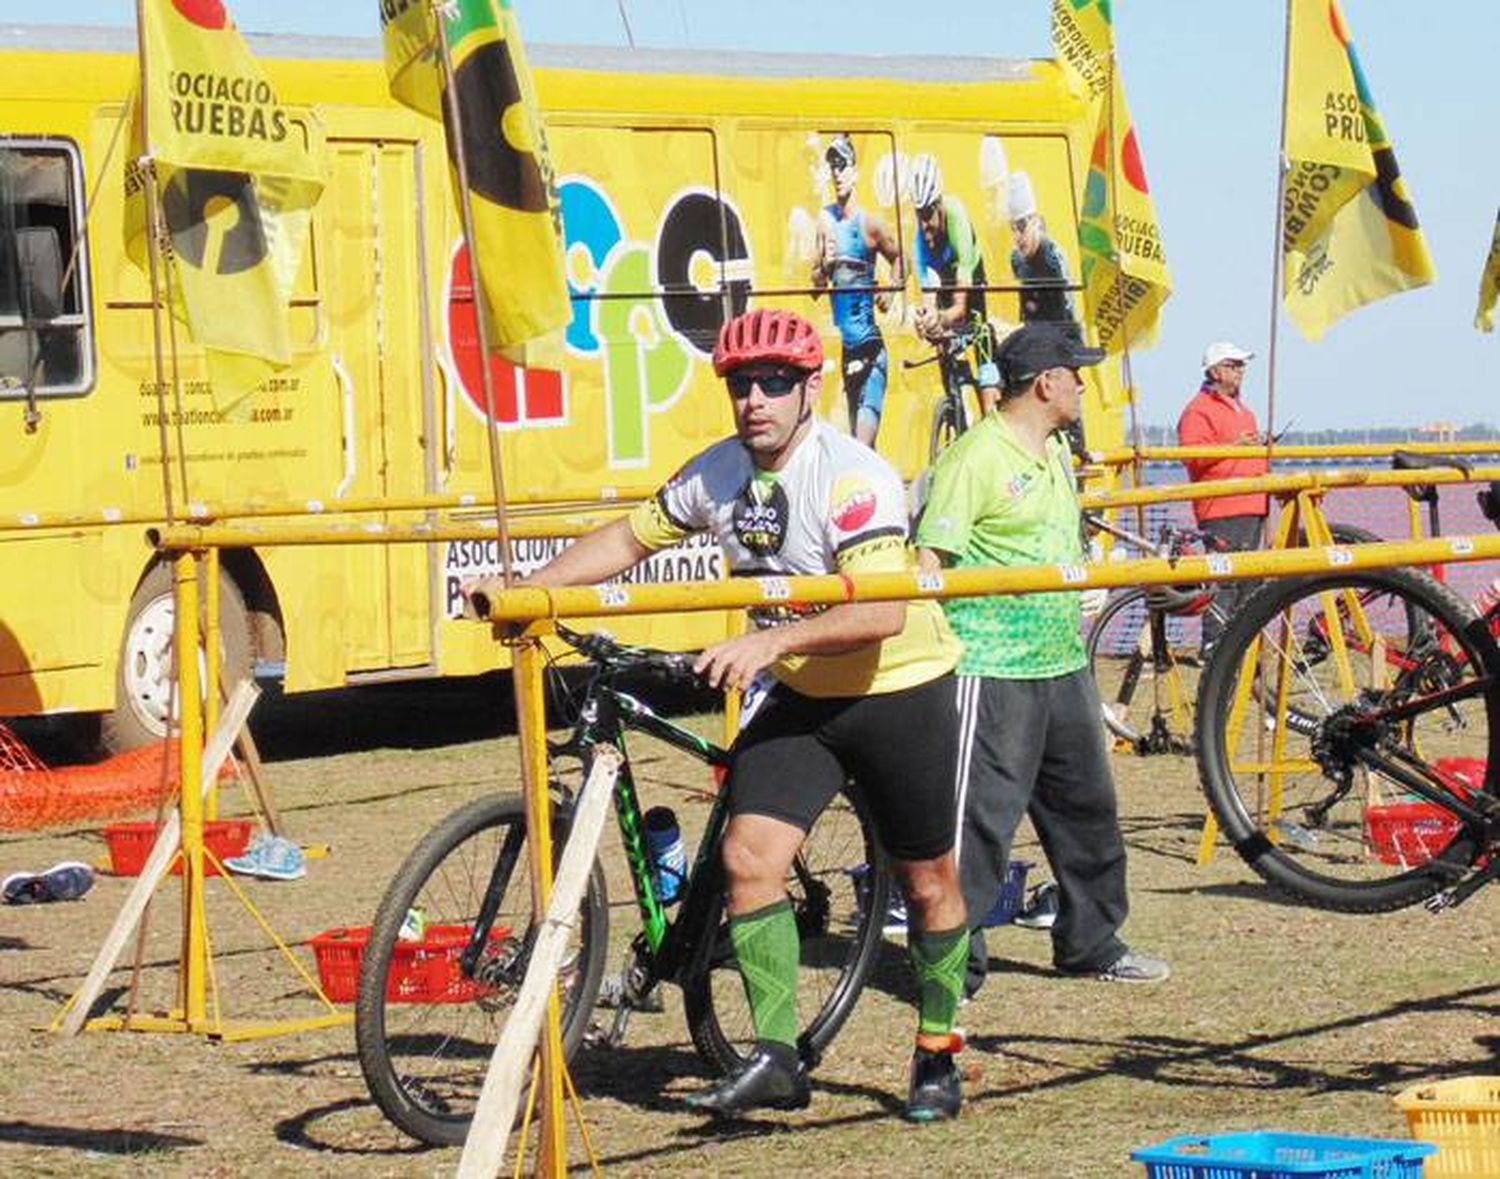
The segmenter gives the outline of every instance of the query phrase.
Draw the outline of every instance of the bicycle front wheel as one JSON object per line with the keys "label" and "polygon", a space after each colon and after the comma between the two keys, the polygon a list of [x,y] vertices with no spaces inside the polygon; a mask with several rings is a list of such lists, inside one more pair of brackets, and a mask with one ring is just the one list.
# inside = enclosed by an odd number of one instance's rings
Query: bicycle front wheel
{"label": "bicycle front wheel", "polygon": [[[463,1143],[494,1049],[526,974],[539,922],[532,908],[529,853],[524,803],[518,796],[487,796],[454,812],[422,839],[394,877],[378,909],[361,964],[356,1011],[356,1035],[360,1064],[373,1099],[393,1124],[416,1139],[437,1146]],[[564,1049],[570,1059],[583,1034],[600,984],[608,940],[606,885],[596,860],[581,908],[581,921],[559,969]],[[559,853],[572,821],[570,808],[554,807],[553,844]],[[463,959],[478,938],[471,965]]]}
{"label": "bicycle front wheel", "polygon": [[1199,762],[1202,781],[1214,814],[1241,857],[1268,882],[1313,905],[1348,912],[1380,912],[1418,903],[1454,882],[1482,852],[1482,841],[1449,809],[1411,788],[1414,781],[1450,796],[1493,787],[1500,761],[1497,695],[1490,680],[1500,662],[1493,641],[1471,607],[1429,576],[1409,568],[1318,575],[1272,584],[1253,596],[1226,630],[1203,677],[1199,701]]}
{"label": "bicycle front wheel", "polygon": [[[835,799],[812,826],[788,876],[787,888],[800,936],[798,999],[801,1027],[799,1047],[805,1060],[815,1063],[852,1012],[879,945],[890,898],[890,876],[868,815],[857,793],[844,792]],[[707,971],[684,981],[685,1010],[694,1045],[705,1060],[728,1073],[738,1066],[753,1048],[756,1035],[724,918],[715,917],[714,941]]]}
{"label": "bicycle front wheel", "polygon": [[1197,651],[1171,645],[1172,617],[1149,608],[1146,589],[1136,588],[1113,595],[1090,629],[1087,644],[1088,661],[1103,703],[1103,720],[1109,731],[1141,753],[1191,753],[1199,664]]}

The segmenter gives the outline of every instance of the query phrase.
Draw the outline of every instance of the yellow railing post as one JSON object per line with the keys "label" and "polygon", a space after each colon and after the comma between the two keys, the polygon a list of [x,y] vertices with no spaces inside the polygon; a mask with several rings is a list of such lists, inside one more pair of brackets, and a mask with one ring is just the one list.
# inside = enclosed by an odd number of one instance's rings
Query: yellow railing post
{"label": "yellow railing post", "polygon": [[199,669],[199,593],[197,559],[192,552],[183,551],[174,560],[176,592],[175,624],[181,779],[180,803],[182,822],[183,949],[180,968],[180,985],[184,1019],[189,1027],[198,1030],[206,1016],[207,939],[203,905],[203,805],[198,786],[202,776],[202,714]]}
{"label": "yellow railing post", "polygon": [[[220,550],[214,546],[205,551],[200,567],[202,573],[204,677],[203,684],[203,733],[212,733],[218,724],[221,687],[221,670],[219,653],[221,649],[220,614]],[[206,799],[205,818],[211,821],[218,817],[219,794],[216,782]]]}
{"label": "yellow railing post", "polygon": [[[533,912],[539,918],[546,910],[552,887],[553,860],[543,672],[546,660],[539,640],[528,636],[514,648],[514,679],[525,790],[527,830],[531,853]],[[560,999],[554,982],[540,1044],[541,1066],[533,1099],[538,1105],[540,1139],[537,1148],[535,1175],[562,1178],[567,1172],[566,1126],[563,1071],[566,1065],[562,1044]]]}

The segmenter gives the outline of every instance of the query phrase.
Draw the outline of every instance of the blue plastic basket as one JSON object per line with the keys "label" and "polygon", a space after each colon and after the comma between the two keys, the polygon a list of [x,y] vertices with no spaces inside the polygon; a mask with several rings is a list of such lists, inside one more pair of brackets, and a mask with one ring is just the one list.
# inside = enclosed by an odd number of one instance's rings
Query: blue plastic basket
{"label": "blue plastic basket", "polygon": [[1148,1179],[1277,1179],[1315,1176],[1327,1179],[1422,1179],[1422,1158],[1435,1152],[1437,1148],[1428,1142],[1312,1135],[1272,1131],[1258,1131],[1207,1136],[1178,1136],[1161,1143],[1132,1151],[1131,1158],[1145,1165]]}
{"label": "blue plastic basket", "polygon": [[992,927],[1011,923],[1023,907],[1026,891],[1027,874],[1032,864],[1026,861],[1013,859],[1008,862],[1006,875],[993,906],[982,922],[983,927]]}

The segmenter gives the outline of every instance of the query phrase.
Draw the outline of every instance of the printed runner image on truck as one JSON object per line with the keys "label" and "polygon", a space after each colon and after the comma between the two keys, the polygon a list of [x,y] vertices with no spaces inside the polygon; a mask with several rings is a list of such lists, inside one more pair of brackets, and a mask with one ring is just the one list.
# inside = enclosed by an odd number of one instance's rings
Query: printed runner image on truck
{"label": "printed runner image on truck", "polygon": [[[411,525],[439,518],[419,497],[452,496],[442,520],[494,522],[473,285],[451,194],[441,128],[390,98],[377,46],[350,57],[348,39],[248,38],[290,129],[326,143],[326,174],[289,301],[292,363],[237,404],[218,396],[203,352],[177,331],[178,394],[157,398],[150,281],[124,251],[126,133],[119,126],[137,75],[132,32],[9,27],[0,60],[0,93],[9,123],[0,151],[0,581],[0,716],[69,714],[117,750],[159,737],[171,708],[172,577],[143,538],[164,514],[163,433],[176,516],[253,521],[271,532],[316,512],[320,523]],[[1053,64],[909,61],[539,48],[532,54],[560,198],[573,317],[559,337],[527,348],[524,367],[491,356],[506,492],[512,507],[597,510],[637,499],[732,425],[708,360],[720,323],[755,304],[791,308],[818,324],[832,358],[839,329],[812,279],[819,213],[837,200],[827,150],[839,135],[859,154],[859,202],[879,217],[905,268],[885,264],[869,280],[887,293],[876,313],[890,359],[877,445],[909,481],[921,471],[939,389],[930,369],[903,373],[899,361],[928,353],[912,326],[916,234],[909,161],[929,154],[969,211],[989,268],[990,306],[1009,316],[1020,286],[1004,266],[1011,244],[994,158],[1027,173],[1069,274],[1079,274],[1076,177],[1085,176],[1090,130]],[[458,584],[500,570],[498,541],[225,548],[220,576],[222,643],[230,680],[259,670],[295,692],[391,679],[481,674],[506,658],[485,629],[460,620]],[[618,621],[621,637],[676,648],[698,648],[727,632],[723,613]],[[632,576],[665,582],[724,576],[720,552],[692,545],[660,554]],[[1122,395],[1115,366],[1106,366],[1087,394],[1091,446],[1117,442]],[[533,569],[568,541],[537,527],[513,538],[516,569]],[[848,429],[847,395],[830,360],[819,415]],[[206,223],[232,237],[234,209],[213,205]]]}

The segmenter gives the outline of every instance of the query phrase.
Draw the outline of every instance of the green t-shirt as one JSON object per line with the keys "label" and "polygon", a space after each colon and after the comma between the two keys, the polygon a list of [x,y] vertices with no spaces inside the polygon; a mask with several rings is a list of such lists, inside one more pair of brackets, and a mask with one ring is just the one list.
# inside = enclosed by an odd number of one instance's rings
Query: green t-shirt
{"label": "green t-shirt", "polygon": [[[917,537],[917,545],[956,556],[958,567],[1076,563],[1083,560],[1079,507],[1066,443],[1056,435],[1049,438],[1045,460],[1022,447],[1001,413],[991,413],[949,447],[937,461]],[[1065,592],[961,598],[943,602],[951,626],[965,646],[958,670],[960,674],[1010,679],[1051,678],[1075,672],[1086,665],[1079,592]]]}

